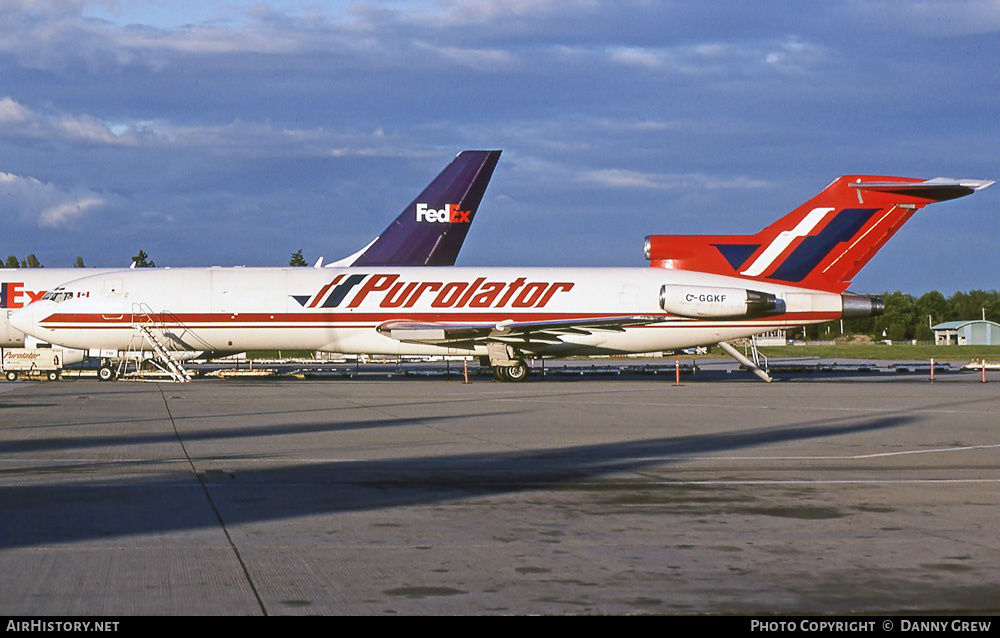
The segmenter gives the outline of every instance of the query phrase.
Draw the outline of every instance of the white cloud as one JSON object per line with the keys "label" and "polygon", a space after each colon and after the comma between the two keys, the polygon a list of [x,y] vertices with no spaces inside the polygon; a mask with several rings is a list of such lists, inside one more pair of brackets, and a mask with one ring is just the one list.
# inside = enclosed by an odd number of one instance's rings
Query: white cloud
{"label": "white cloud", "polygon": [[0,99],[0,137],[24,137],[76,144],[95,144],[99,145],[114,144],[133,145],[135,140],[129,137],[116,135],[109,126],[94,117],[62,115],[46,116],[36,112],[20,104],[8,96]]}
{"label": "white cloud", "polygon": [[827,54],[822,46],[805,42],[798,38],[791,37],[773,41],[738,43],[706,42],[697,44],[654,48],[613,46],[605,49],[603,55],[611,62],[618,65],[640,67],[653,71],[663,70],[688,75],[702,75],[751,74],[763,71],[802,71],[815,67],[826,58]]}
{"label": "white cloud", "polygon": [[151,223],[176,223],[177,219],[174,215],[157,211],[146,211],[139,214],[140,218]]}
{"label": "white cloud", "polygon": [[336,38],[324,38],[292,20],[277,23],[248,20],[244,23],[211,22],[168,28],[134,24],[124,26],[101,19],[83,17],[86,2],[27,2],[23,0],[0,6],[0,51],[13,55],[23,67],[65,73],[78,73],[81,68],[92,74],[114,74],[131,65],[161,71],[173,63],[175,54],[216,55],[226,53],[258,53],[277,54],[308,50],[320,44],[326,46],[343,41]]}
{"label": "white cloud", "polygon": [[435,52],[443,58],[456,65],[463,66],[482,71],[508,70],[515,65],[515,56],[508,51],[497,49],[483,49],[452,47],[443,47],[436,43],[424,42],[415,42],[416,46],[422,49]]}
{"label": "white cloud", "polygon": [[663,67],[665,63],[664,52],[638,47],[613,47],[608,50],[608,58],[613,62],[627,66],[637,66],[644,67],[648,69],[658,69]]}
{"label": "white cloud", "polygon": [[413,10],[411,14],[413,20],[418,22],[444,24],[451,26],[465,26],[473,24],[493,23],[503,19],[532,20],[556,16],[577,16],[583,13],[589,13],[602,5],[595,0],[441,0],[435,4],[435,10],[430,10],[426,7]]}
{"label": "white cloud", "polygon": [[85,189],[66,189],[50,183],[46,183],[35,178],[0,172],[0,208],[8,218],[13,217],[24,221],[36,223],[39,228],[48,229],[58,229],[66,226],[103,206],[106,202],[103,196]]}
{"label": "white cloud", "polygon": [[726,178],[694,173],[690,174],[651,173],[616,169],[605,169],[584,172],[577,181],[611,189],[655,189],[659,190],[682,189],[716,190],[725,189],[754,189],[768,186],[768,182],[744,177],[732,177]]}
{"label": "white cloud", "polygon": [[43,228],[60,228],[77,219],[84,216],[90,210],[102,206],[105,201],[99,197],[88,196],[56,204],[41,211],[38,220],[38,225]]}
{"label": "white cloud", "polygon": [[294,128],[240,120],[217,125],[180,125],[162,120],[145,120],[105,122],[91,115],[43,115],[8,97],[0,98],[0,138],[29,138],[82,146],[109,146],[143,148],[151,150],[193,152],[242,158],[251,157],[396,156],[418,157],[427,156],[428,151],[415,151],[396,136],[386,134],[382,127],[370,132],[317,128]]}
{"label": "white cloud", "polygon": [[8,97],[0,99],[0,126],[7,125],[22,125],[35,118],[30,110]]}

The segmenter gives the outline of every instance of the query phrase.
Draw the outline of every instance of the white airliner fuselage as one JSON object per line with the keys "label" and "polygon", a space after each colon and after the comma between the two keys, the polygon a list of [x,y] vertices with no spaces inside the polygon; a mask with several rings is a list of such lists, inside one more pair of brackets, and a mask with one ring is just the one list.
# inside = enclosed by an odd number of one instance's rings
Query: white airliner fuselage
{"label": "white airliner fuselage", "polygon": [[[716,342],[778,328],[827,321],[842,316],[842,295],[753,281],[754,290],[780,300],[782,310],[758,317],[746,309],[747,281],[718,275],[650,268],[359,268],[345,269],[215,268],[126,271],[85,278],[63,285],[63,298],[39,301],[14,316],[15,324],[55,343],[73,347],[124,349],[136,343],[136,324],[149,324],[180,349],[220,351],[264,349],[301,349],[373,354],[487,354],[486,336],[529,353],[558,355],[655,351]],[[683,317],[664,310],[685,302],[692,304]],[[530,339],[518,339],[530,325]],[[543,333],[559,334],[545,340]]]}

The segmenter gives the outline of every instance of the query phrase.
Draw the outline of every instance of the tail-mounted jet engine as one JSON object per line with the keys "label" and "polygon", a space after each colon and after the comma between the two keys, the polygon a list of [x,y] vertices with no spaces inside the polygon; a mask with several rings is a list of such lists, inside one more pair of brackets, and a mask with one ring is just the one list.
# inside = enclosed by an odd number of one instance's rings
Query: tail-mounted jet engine
{"label": "tail-mounted jet engine", "polygon": [[745,289],[709,286],[663,285],[660,292],[660,305],[663,310],[677,316],[692,318],[747,318],[785,313],[785,302],[774,294]]}
{"label": "tail-mounted jet engine", "polygon": [[842,318],[846,319],[859,318],[865,318],[884,315],[884,301],[879,297],[871,297],[849,293],[842,293],[843,303]]}

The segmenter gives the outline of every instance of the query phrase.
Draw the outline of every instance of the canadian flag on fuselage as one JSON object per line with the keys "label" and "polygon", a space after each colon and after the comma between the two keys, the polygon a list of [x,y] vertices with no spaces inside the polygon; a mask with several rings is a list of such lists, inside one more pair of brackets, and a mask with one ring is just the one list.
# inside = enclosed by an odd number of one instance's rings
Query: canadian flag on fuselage
{"label": "canadian flag on fuselage", "polygon": [[930,203],[963,197],[994,183],[988,180],[938,178],[930,180],[886,176],[855,175],[840,177],[816,196],[755,235],[653,235],[646,237],[646,255],[653,267],[712,273],[839,293],[847,289],[854,276],[916,211]]}

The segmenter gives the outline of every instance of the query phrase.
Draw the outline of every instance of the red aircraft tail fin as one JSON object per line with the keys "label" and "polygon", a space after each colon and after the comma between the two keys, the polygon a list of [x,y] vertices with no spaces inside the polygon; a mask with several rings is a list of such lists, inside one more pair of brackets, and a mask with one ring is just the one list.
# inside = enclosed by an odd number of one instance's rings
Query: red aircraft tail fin
{"label": "red aircraft tail fin", "polygon": [[755,235],[708,235],[700,236],[654,235],[646,238],[646,252],[652,266],[712,273],[834,292],[845,291],[854,276],[915,212],[927,204],[965,196],[990,185],[993,181],[938,178],[930,180],[877,176],[844,176],[836,180],[815,197]]}

